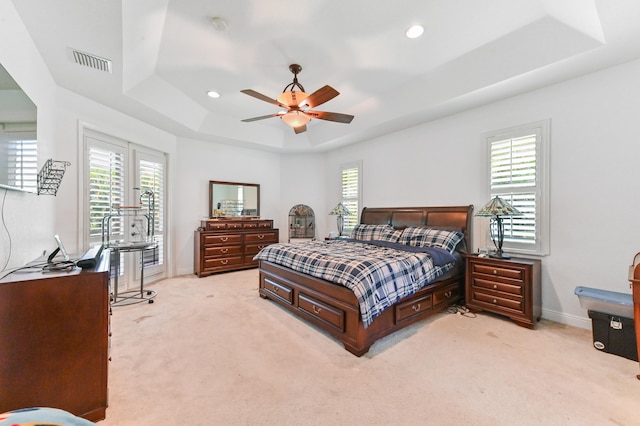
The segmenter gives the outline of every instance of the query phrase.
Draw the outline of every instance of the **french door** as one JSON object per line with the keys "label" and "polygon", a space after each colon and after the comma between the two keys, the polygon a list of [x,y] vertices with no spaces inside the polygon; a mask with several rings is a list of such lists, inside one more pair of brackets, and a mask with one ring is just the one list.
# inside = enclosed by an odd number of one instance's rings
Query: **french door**
{"label": "french door", "polygon": [[88,246],[93,246],[104,243],[125,245],[142,241],[155,241],[158,249],[141,251],[120,251],[120,259],[111,260],[119,262],[118,292],[136,289],[140,287],[141,265],[144,264],[144,282],[165,273],[165,214],[165,185],[166,163],[164,154],[120,139],[85,129],[84,134],[85,166],[85,229],[89,230],[87,234]]}

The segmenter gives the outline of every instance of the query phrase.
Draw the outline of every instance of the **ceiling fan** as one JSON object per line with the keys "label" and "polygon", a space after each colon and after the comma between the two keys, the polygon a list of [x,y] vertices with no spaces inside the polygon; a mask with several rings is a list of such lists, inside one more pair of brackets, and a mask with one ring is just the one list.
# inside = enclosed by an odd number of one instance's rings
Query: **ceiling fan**
{"label": "ceiling fan", "polygon": [[273,99],[253,90],[249,89],[241,90],[241,92],[261,100],[286,109],[287,110],[268,115],[250,118],[242,120],[244,122],[250,122],[273,117],[279,117],[287,124],[293,128],[296,134],[301,133],[307,130],[306,124],[313,118],[342,123],[350,123],[355,116],[344,114],[331,112],[315,111],[311,109],[328,101],[339,95],[339,92],[327,85],[310,94],[305,93],[303,86],[297,81],[297,75],[301,72],[302,68],[299,64],[290,64],[289,69],[294,75],[293,82],[284,87],[282,94],[277,99]]}

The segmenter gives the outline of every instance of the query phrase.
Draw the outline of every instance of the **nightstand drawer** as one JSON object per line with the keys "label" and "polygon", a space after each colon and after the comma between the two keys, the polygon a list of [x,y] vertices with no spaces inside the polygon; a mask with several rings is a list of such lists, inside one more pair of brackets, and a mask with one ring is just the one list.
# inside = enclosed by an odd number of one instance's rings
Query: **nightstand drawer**
{"label": "nightstand drawer", "polygon": [[485,303],[493,306],[505,308],[513,310],[522,313],[524,310],[523,299],[511,299],[477,291],[474,291],[472,296],[474,301]]}
{"label": "nightstand drawer", "polygon": [[519,269],[513,269],[489,265],[477,264],[473,264],[472,273],[477,274],[485,274],[500,277],[514,279],[522,281],[524,277],[523,271]]}
{"label": "nightstand drawer", "polygon": [[472,276],[472,286],[478,288],[489,289],[504,292],[520,296],[523,296],[523,286],[521,285],[504,283],[496,281],[484,279],[476,276]]}

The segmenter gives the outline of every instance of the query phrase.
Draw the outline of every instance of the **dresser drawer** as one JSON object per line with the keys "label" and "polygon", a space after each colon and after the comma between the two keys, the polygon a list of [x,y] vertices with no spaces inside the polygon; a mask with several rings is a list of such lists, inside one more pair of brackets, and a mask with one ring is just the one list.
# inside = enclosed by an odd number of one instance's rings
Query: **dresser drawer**
{"label": "dresser drawer", "polygon": [[343,310],[322,302],[310,296],[300,293],[298,296],[298,309],[319,320],[333,327],[339,331],[344,333],[344,328],[345,314]]}
{"label": "dresser drawer", "polygon": [[232,256],[234,257],[211,258],[204,258],[204,265],[205,269],[210,269],[221,268],[230,266],[241,265],[243,258],[242,256]]}
{"label": "dresser drawer", "polygon": [[242,248],[241,244],[236,246],[212,246],[214,247],[209,246],[205,247],[204,254],[205,258],[225,256],[238,255],[242,254]]}
{"label": "dresser drawer", "polygon": [[396,323],[409,319],[419,314],[431,309],[432,305],[432,297],[431,293],[421,297],[414,300],[401,303],[396,306]]}
{"label": "dresser drawer", "polygon": [[224,230],[228,228],[227,227],[226,223],[218,222],[207,222],[205,228],[208,231]]}
{"label": "dresser drawer", "polygon": [[257,227],[261,229],[269,229],[273,228],[273,224],[271,220],[265,220],[261,221],[257,221]]}
{"label": "dresser drawer", "polygon": [[240,244],[242,243],[242,235],[221,234],[223,235],[204,235],[204,245]]}
{"label": "dresser drawer", "polygon": [[277,232],[262,232],[260,233],[247,233],[245,236],[245,243],[268,242],[277,242]]}
{"label": "dresser drawer", "polygon": [[271,296],[281,300],[289,304],[293,304],[293,290],[289,287],[285,285],[271,280],[266,277],[263,282],[263,291],[267,292]]}
{"label": "dresser drawer", "polygon": [[513,299],[502,297],[479,291],[473,291],[472,297],[474,301],[480,302],[492,306],[509,309],[515,311],[519,313],[523,313],[524,311],[523,299],[521,298]]}
{"label": "dresser drawer", "polygon": [[456,300],[460,298],[461,290],[460,286],[456,285],[454,286],[450,286],[446,288],[433,292],[433,305],[435,306],[441,303],[450,301],[451,300]]}
{"label": "dresser drawer", "polygon": [[472,274],[485,274],[499,277],[512,279],[516,280],[523,281],[524,277],[524,271],[520,269],[513,269],[505,267],[493,266],[492,265],[476,264],[474,262],[472,269]]}
{"label": "dresser drawer", "polygon": [[472,286],[474,287],[499,291],[516,295],[523,296],[523,291],[524,287],[521,283],[517,284],[504,283],[497,281],[482,278],[474,275],[472,278]]}
{"label": "dresser drawer", "polygon": [[245,253],[246,255],[255,256],[261,249],[266,247],[274,243],[272,242],[264,242],[266,243],[258,244],[247,244],[245,247]]}

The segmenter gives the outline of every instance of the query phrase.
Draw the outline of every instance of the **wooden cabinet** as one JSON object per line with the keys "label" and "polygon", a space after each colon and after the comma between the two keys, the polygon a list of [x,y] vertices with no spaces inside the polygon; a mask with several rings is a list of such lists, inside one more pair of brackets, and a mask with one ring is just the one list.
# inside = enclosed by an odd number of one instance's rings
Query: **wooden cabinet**
{"label": "wooden cabinet", "polygon": [[466,306],[473,311],[487,311],[507,316],[521,326],[532,328],[541,315],[541,260],[525,259],[508,259],[484,258],[476,256],[466,256]]}
{"label": "wooden cabinet", "polygon": [[194,272],[199,278],[215,273],[258,267],[258,262],[252,259],[262,248],[279,241],[279,230],[273,228],[273,221],[264,219],[243,219],[237,218],[225,219],[218,218],[202,221],[201,226],[194,234]]}
{"label": "wooden cabinet", "polygon": [[53,407],[65,410],[92,421],[97,421],[105,418],[108,397],[107,380],[109,345],[109,250],[104,250],[99,264],[93,269],[52,272],[43,273],[41,267],[16,271],[0,280],[0,413],[27,407]]}

